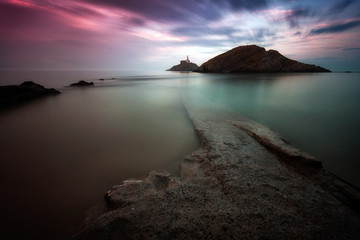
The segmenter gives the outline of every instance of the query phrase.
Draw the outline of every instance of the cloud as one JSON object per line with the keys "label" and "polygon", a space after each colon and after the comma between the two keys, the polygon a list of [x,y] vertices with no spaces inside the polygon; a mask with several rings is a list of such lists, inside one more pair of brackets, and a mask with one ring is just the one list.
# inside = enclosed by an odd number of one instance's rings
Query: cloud
{"label": "cloud", "polygon": [[286,20],[287,20],[291,28],[299,27],[299,20],[302,18],[309,17],[311,12],[309,8],[300,7],[298,8],[292,9],[289,15],[286,16]]}
{"label": "cloud", "polygon": [[88,0],[87,2],[93,3],[95,4],[116,7],[127,10],[146,17],[147,18],[154,21],[165,22],[190,23],[198,22],[200,20],[214,21],[220,19],[226,12],[253,11],[268,7],[268,0],[254,0],[250,1],[246,0],[175,0],[168,1],[160,0],[147,0],[145,4],[143,0],[120,1],[116,0]]}
{"label": "cloud", "polygon": [[329,14],[336,14],[343,11],[347,8],[354,3],[354,0],[345,0],[337,2],[329,8],[328,13]]}
{"label": "cloud", "polygon": [[212,28],[205,26],[193,26],[187,27],[189,26],[185,27],[177,27],[171,30],[171,33],[178,36],[183,36],[194,37],[210,35],[221,35],[228,36],[234,33],[235,31],[236,30],[230,27],[224,27]]}
{"label": "cloud", "polygon": [[311,17],[313,11],[308,7],[293,7],[288,9],[284,9],[280,7],[275,7],[277,8],[271,8],[263,10],[256,11],[255,13],[261,16],[264,16],[269,22],[276,23],[284,23],[284,22],[289,24],[290,28],[300,27],[299,22],[303,19],[307,17]]}
{"label": "cloud", "polygon": [[221,16],[220,9],[216,9],[212,7],[208,7],[207,4],[208,0],[201,0],[197,1],[187,0],[174,0],[170,1],[156,0],[149,0],[145,2],[141,0],[121,1],[113,0],[90,0],[86,2],[94,3],[98,5],[115,7],[133,12],[154,21],[163,22],[188,22],[192,21],[195,17],[199,17],[203,19],[210,20],[218,20]]}
{"label": "cloud", "polygon": [[217,4],[221,5],[224,7],[228,7],[234,11],[245,10],[249,11],[253,11],[267,8],[269,5],[268,0],[250,0],[252,1],[244,0],[222,0],[224,1],[218,0],[211,0]]}
{"label": "cloud", "polygon": [[337,33],[345,31],[356,27],[360,26],[360,20],[355,20],[353,21],[352,21],[344,23],[337,23],[329,26],[317,28],[318,29],[313,29],[311,30],[309,35],[315,35],[333,33]]}
{"label": "cloud", "polygon": [[359,51],[360,49],[360,47],[355,47],[353,48],[345,48],[342,50],[347,51]]}

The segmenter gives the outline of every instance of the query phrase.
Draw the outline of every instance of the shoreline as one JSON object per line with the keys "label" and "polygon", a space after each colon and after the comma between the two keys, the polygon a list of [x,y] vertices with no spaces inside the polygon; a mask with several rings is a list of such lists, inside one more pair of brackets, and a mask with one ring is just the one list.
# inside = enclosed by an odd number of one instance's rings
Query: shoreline
{"label": "shoreline", "polygon": [[[210,238],[231,239],[251,238],[286,239],[348,239],[360,237],[360,192],[323,169],[320,161],[288,145],[279,135],[262,125],[239,115],[225,114],[220,116],[213,111],[206,112],[190,103],[189,99],[184,99],[185,108],[200,139],[201,148],[183,159],[180,165],[180,177],[172,177],[166,171],[160,170],[153,171],[143,180],[129,179],[115,186],[105,194],[105,203],[89,211],[83,231],[72,239],[91,239],[119,237],[119,239],[181,239],[185,238],[198,239]],[[271,142],[270,147],[263,146],[264,142]]]}

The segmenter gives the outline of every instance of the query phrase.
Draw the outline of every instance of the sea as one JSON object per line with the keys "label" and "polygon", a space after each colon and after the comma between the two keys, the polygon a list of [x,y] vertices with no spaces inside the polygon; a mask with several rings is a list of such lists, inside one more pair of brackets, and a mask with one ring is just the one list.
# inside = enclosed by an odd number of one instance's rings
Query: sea
{"label": "sea", "polygon": [[[320,159],[325,169],[357,188],[360,188],[360,73],[308,73],[254,74],[206,74],[187,72],[61,71],[4,71],[0,72],[0,85],[20,84],[25,81],[33,81],[46,87],[58,89],[62,94],[33,101],[13,109],[0,112],[0,181],[2,185],[1,194],[1,232],[13,239],[21,238],[32,239],[67,239],[80,230],[88,211],[91,207],[102,203],[104,194],[113,186],[128,178],[144,178],[151,170],[164,169],[176,177],[179,173],[179,162],[187,155],[199,148],[199,141],[183,103],[184,98],[190,98],[193,103],[205,109],[216,109],[218,114],[231,111],[248,117],[269,127],[283,136],[294,146]],[[67,86],[80,80],[93,81],[96,86],[85,88],[72,88]]]}

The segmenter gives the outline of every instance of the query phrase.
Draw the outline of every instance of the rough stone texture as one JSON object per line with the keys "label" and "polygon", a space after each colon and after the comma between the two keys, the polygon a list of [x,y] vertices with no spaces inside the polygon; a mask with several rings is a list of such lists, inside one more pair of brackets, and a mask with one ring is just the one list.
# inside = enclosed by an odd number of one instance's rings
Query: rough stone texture
{"label": "rough stone texture", "polygon": [[31,81],[26,81],[19,85],[0,86],[0,110],[10,108],[17,105],[39,98],[51,95],[55,95],[61,93],[53,88],[49,89],[45,88],[41,85],[35,83]]}
{"label": "rough stone texture", "polygon": [[94,83],[93,82],[89,82],[82,80],[79,81],[79,82],[71,84],[70,87],[81,87],[94,86]]}
{"label": "rough stone texture", "polygon": [[318,66],[301,63],[287,58],[282,55],[278,52],[274,50],[265,51],[264,48],[253,45],[246,46],[240,46],[230,50],[211,59],[198,68],[197,72],[222,73],[231,73],[254,72],[331,72],[328,70]]}
{"label": "rough stone texture", "polygon": [[[214,111],[198,108],[193,104],[185,104],[201,143],[201,148],[184,159],[181,163],[181,177],[172,177],[165,171],[153,171],[143,180],[129,179],[109,190],[105,196],[105,204],[94,208],[89,212],[83,232],[79,233],[74,239],[360,239],[359,192],[327,172],[318,164],[313,164],[314,158],[290,147],[275,133],[266,127],[241,116],[230,114],[218,114]],[[303,157],[312,161],[301,164],[292,164],[297,161],[301,162]],[[265,142],[271,142],[268,146],[261,145]],[[251,136],[256,136],[256,140]]]}
{"label": "rough stone texture", "polygon": [[281,136],[277,133],[275,133],[268,128],[256,122],[248,120],[249,121],[236,122],[238,121],[230,121],[233,125],[245,131],[263,145],[268,148],[274,151],[283,155],[290,160],[288,164],[293,164],[295,163],[305,165],[311,165],[311,167],[322,167],[321,161],[289,145],[287,141]]}
{"label": "rough stone texture", "polygon": [[176,65],[167,70],[168,71],[193,71],[198,69],[198,65],[194,63],[188,63],[184,61],[180,61],[182,62],[178,65]]}

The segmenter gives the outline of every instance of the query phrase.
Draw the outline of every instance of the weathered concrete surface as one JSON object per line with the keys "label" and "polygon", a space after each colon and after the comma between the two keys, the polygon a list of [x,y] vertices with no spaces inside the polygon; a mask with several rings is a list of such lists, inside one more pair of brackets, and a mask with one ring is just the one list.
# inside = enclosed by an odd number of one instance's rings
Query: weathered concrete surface
{"label": "weathered concrete surface", "polygon": [[250,120],[245,121],[230,121],[233,125],[245,131],[246,132],[260,143],[266,147],[278,153],[283,155],[289,159],[289,164],[293,164],[295,163],[305,165],[311,165],[311,167],[317,167],[321,168],[322,164],[319,160],[299,150],[288,144],[286,140],[281,136],[279,134],[272,131],[265,126]]}
{"label": "weathered concrete surface", "polygon": [[[109,190],[105,196],[106,203],[90,211],[83,231],[73,239],[360,239],[359,192],[325,171],[319,164],[312,164],[317,160],[286,145],[277,134],[263,126],[243,117],[230,114],[218,114],[212,110],[206,110],[187,104],[187,110],[201,141],[201,148],[181,161],[181,178],[169,176],[165,171],[153,171],[145,180],[127,180]],[[303,164],[293,164],[293,162],[301,162],[304,157],[312,160]],[[271,142],[267,147],[263,146],[263,142]],[[250,136],[256,136],[256,140]]]}

